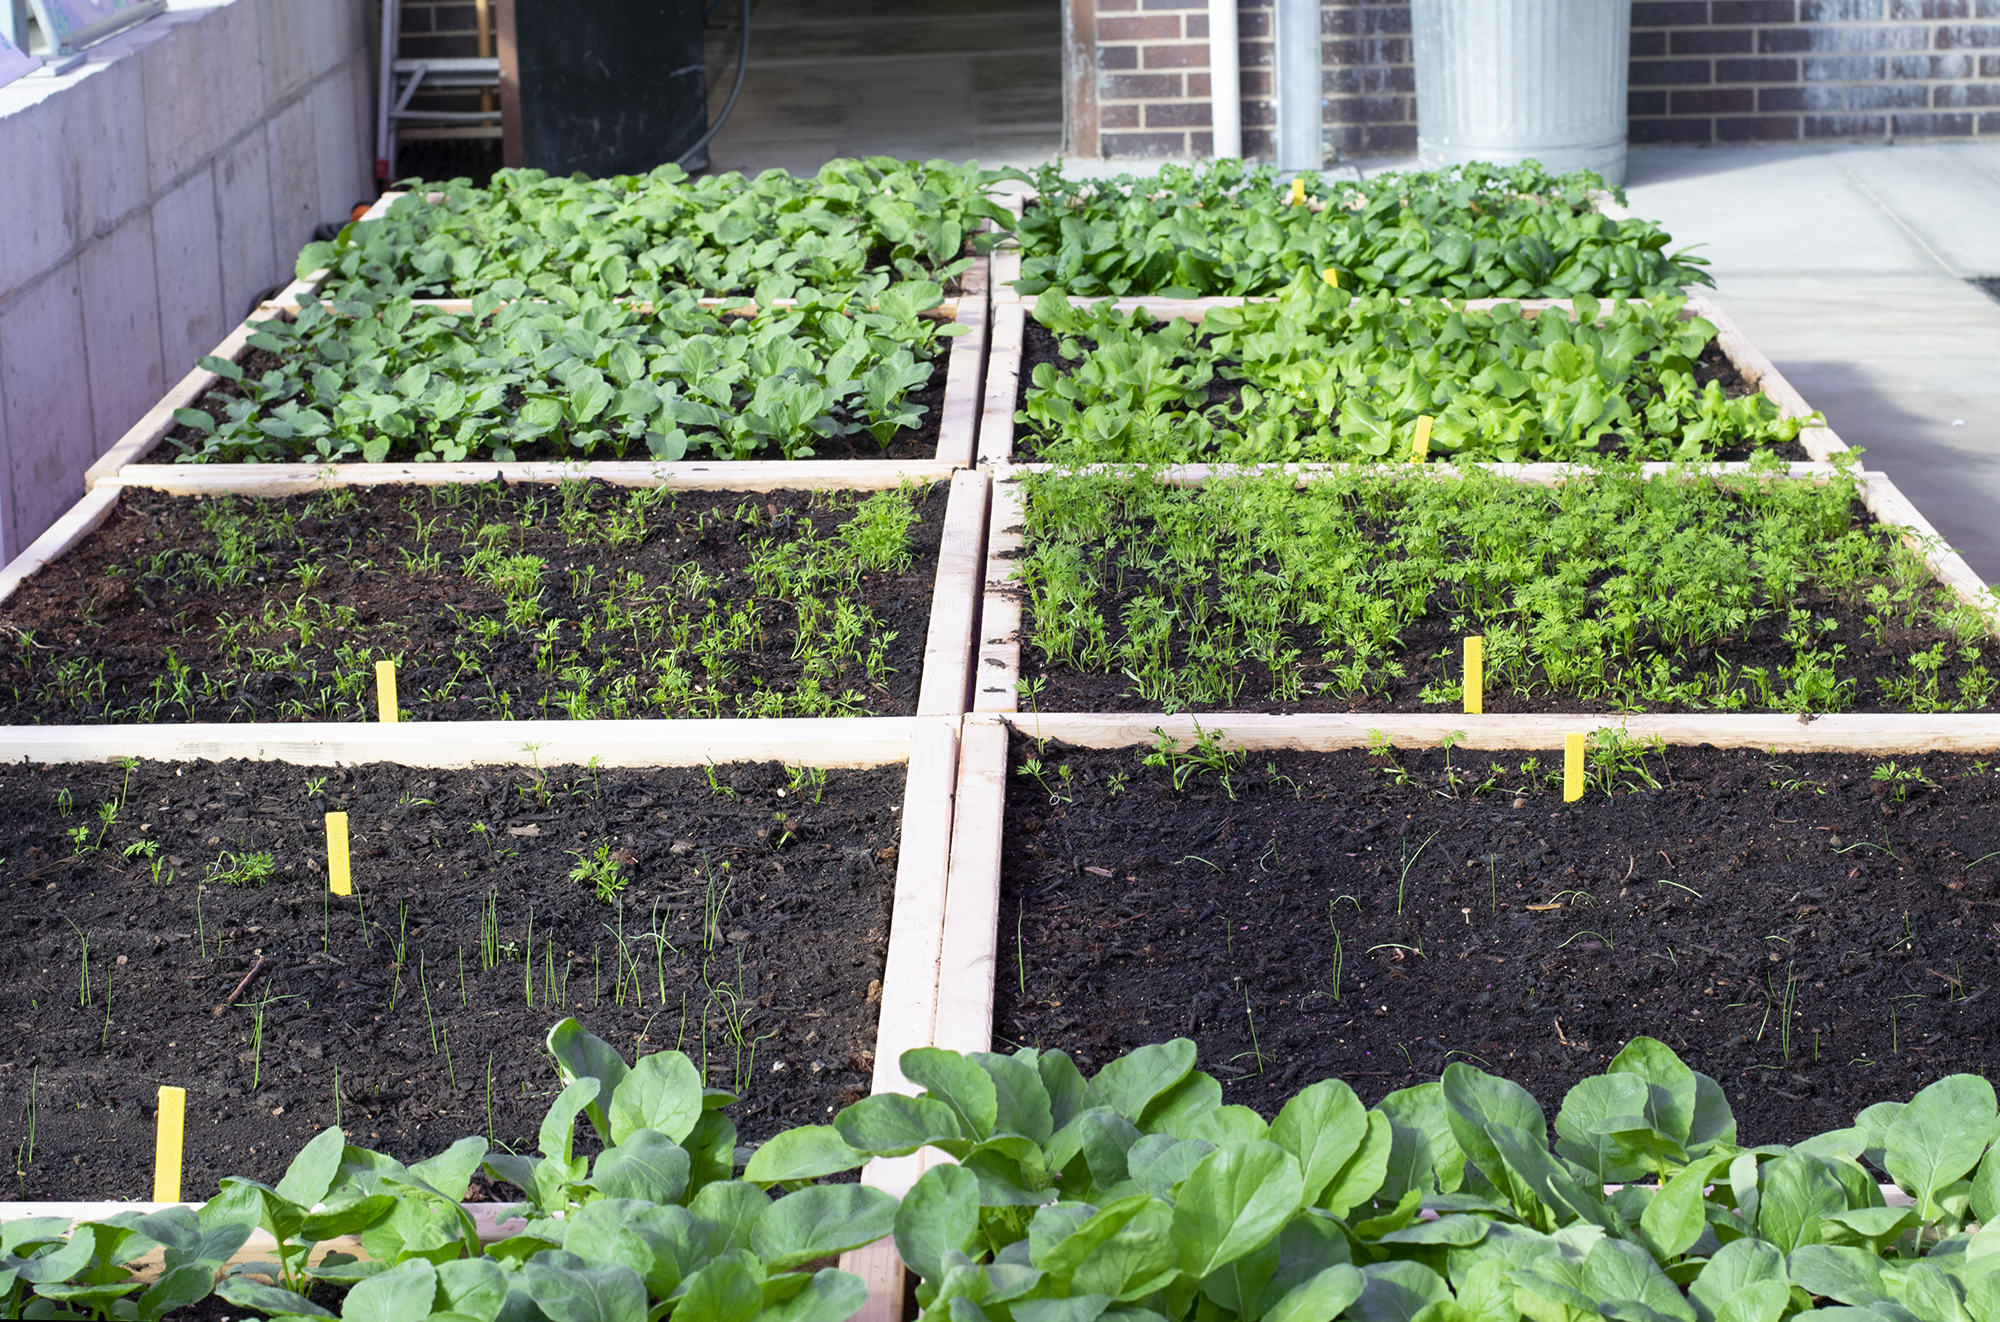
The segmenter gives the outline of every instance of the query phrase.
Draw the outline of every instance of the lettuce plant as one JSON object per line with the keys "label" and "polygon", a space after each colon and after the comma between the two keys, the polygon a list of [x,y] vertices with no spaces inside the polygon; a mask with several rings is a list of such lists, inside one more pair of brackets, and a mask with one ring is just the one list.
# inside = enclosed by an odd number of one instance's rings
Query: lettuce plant
{"label": "lettuce plant", "polygon": [[335,296],[471,297],[514,281],[531,297],[660,300],[679,290],[706,295],[750,294],[762,303],[815,290],[847,291],[884,278],[949,281],[969,264],[966,247],[983,253],[1000,234],[981,230],[985,221],[1011,226],[1011,215],[986,195],[993,182],[1016,174],[938,160],[922,164],[873,157],[832,161],[811,178],[770,170],[750,179],[736,173],[691,178],[676,165],[666,164],[644,175],[594,179],[552,177],[539,170],[500,170],[486,188],[412,180],[384,218],[348,225],[333,242],[308,244],[297,260],[298,275],[330,268],[326,291]]}
{"label": "lettuce plant", "polygon": [[[1525,1089],[1458,1061],[1438,1081],[1390,1093],[1371,1109],[1336,1079],[1304,1088],[1269,1122],[1247,1107],[1227,1105],[1187,1039],[1142,1047],[1086,1078],[1062,1051],[1025,1049],[1009,1055],[920,1049],[901,1058],[920,1094],[871,1096],[840,1113],[833,1126],[791,1131],[759,1151],[759,1160],[813,1171],[932,1147],[954,1159],[925,1171],[895,1214],[898,1251],[918,1276],[922,1317],[960,1322],[1229,1322],[1383,1321],[1768,1322],[1817,1304],[1880,1322],[2000,1317],[2000,1262],[1982,1225],[2000,1213],[2000,1160],[1987,1152],[2000,1122],[1991,1085],[1968,1074],[1939,1079],[1909,1102],[1868,1107],[1851,1127],[1790,1144],[1741,1145],[1724,1092],[1658,1041],[1641,1036],[1569,1093],[1552,1125]],[[1909,1198],[1887,1207],[1881,1174]]]}
{"label": "lettuce plant", "polygon": [[894,283],[878,275],[848,294],[804,297],[797,305],[742,318],[702,308],[689,295],[649,308],[588,295],[565,302],[534,302],[517,279],[480,294],[466,315],[373,295],[327,302],[305,297],[296,319],[258,322],[248,345],[278,356],[278,365],[253,377],[237,364],[209,355],[199,364],[226,379],[222,417],[194,407],[176,410],[178,462],[254,462],[512,459],[525,446],[552,449],[557,457],[678,459],[702,448],[723,459],[811,457],[814,441],[867,431],[882,445],[923,417],[906,396],[931,378],[934,360],[964,327],[924,316],[942,302],[942,287],[929,280]]}
{"label": "lettuce plant", "polygon": [[1513,462],[1578,460],[1607,449],[1642,460],[1694,459],[1734,446],[1763,447],[1795,438],[1804,420],[1781,418],[1776,404],[1759,391],[1729,399],[1716,381],[1697,386],[1693,364],[1717,334],[1709,321],[1677,319],[1685,300],[1670,294],[1648,304],[1576,298],[1574,319],[1554,308],[1529,317],[1512,304],[1475,312],[1429,297],[1402,302],[1387,291],[1358,295],[1303,276],[1270,301],[1210,310],[1202,322],[1153,323],[1143,311],[1121,315],[1109,304],[1078,310],[1052,291],[1041,294],[1034,317],[1061,338],[1061,355],[1075,366],[1036,365],[1018,417],[1039,459],[1082,462],[1261,462],[1407,460],[1419,416],[1434,416],[1429,448],[1440,459]]}
{"label": "lettuce plant", "polygon": [[1532,161],[1511,168],[1474,163],[1437,173],[1386,173],[1360,183],[1330,182],[1305,173],[1303,205],[1295,205],[1268,167],[1247,168],[1237,161],[1216,161],[1203,168],[1165,166],[1158,175],[1082,182],[1065,178],[1056,164],[1032,172],[1039,196],[1017,226],[1024,257],[1019,292],[1032,295],[1050,288],[1088,297],[1150,294],[1175,297],[1272,293],[1303,271],[1315,279],[1331,268],[1347,288],[1455,298],[1607,296],[1644,297],[1711,282],[1699,257],[1665,251],[1671,237],[1656,224],[1638,219],[1613,220],[1595,211],[1592,198],[1605,189],[1601,178],[1584,170],[1553,178]]}

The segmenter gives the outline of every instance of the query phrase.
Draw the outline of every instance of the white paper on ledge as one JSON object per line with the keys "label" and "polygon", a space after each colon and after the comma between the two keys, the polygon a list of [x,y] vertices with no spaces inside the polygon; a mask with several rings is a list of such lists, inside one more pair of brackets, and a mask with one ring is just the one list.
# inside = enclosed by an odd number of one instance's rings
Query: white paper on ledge
{"label": "white paper on ledge", "polygon": [[18,78],[35,71],[41,67],[42,61],[38,58],[27,54],[14,45],[4,33],[0,33],[0,86],[4,86]]}

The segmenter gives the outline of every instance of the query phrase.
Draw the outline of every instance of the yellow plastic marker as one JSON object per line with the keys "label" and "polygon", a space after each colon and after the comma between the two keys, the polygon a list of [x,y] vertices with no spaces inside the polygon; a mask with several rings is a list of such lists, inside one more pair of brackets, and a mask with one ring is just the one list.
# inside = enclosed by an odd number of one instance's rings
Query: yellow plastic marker
{"label": "yellow plastic marker", "polygon": [[1333,268],[1327,268],[1322,271],[1323,281],[1330,286],[1335,288],[1339,288],[1339,283],[1337,270]]}
{"label": "yellow plastic marker", "polygon": [[1296,206],[1303,205],[1305,201],[1305,185],[1302,177],[1295,176],[1291,186],[1290,205]]}
{"label": "yellow plastic marker", "polygon": [[173,1086],[161,1086],[158,1091],[155,1175],[153,1201],[160,1203],[173,1203],[181,1201],[185,1089]]}
{"label": "yellow plastic marker", "polygon": [[1422,415],[1417,419],[1415,433],[1412,444],[1411,463],[1421,463],[1427,461],[1429,441],[1434,420],[1428,415]]}
{"label": "yellow plastic marker", "polygon": [[1464,639],[1463,709],[1466,714],[1483,714],[1483,636],[1469,636]]}
{"label": "yellow plastic marker", "polygon": [[376,662],[376,671],[378,698],[378,715],[380,723],[397,723],[399,719],[395,668],[394,661],[384,660]]}
{"label": "yellow plastic marker", "polygon": [[1583,733],[1571,733],[1565,737],[1564,795],[1565,802],[1579,801],[1584,795],[1584,772],[1587,735]]}
{"label": "yellow plastic marker", "polygon": [[348,823],[348,815],[344,812],[330,812],[325,815],[329,885],[332,894],[344,896],[352,894]]}

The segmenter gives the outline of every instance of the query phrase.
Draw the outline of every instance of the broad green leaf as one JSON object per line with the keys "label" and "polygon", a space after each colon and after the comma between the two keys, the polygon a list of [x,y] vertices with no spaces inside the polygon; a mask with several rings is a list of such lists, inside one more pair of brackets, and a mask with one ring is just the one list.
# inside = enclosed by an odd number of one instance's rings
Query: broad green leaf
{"label": "broad green leaf", "polygon": [[1914,1207],[1863,1207],[1825,1214],[1820,1225],[1820,1239],[1825,1244],[1855,1246],[1872,1254],[1879,1254],[1908,1231],[1918,1226],[1920,1220]]}
{"label": "broad green leaf", "polygon": [[926,1145],[964,1138],[956,1113],[945,1103],[928,1098],[885,1093],[868,1096],[839,1112],[833,1124],[839,1136],[855,1150],[873,1155],[903,1156]]}
{"label": "broad green leaf", "polygon": [[1795,1250],[1787,1258],[1787,1270],[1790,1280],[1813,1294],[1833,1298],[1842,1303],[1862,1307],[1889,1296],[1883,1281],[1881,1258],[1860,1248],[1825,1245],[1808,1245]]}
{"label": "broad green leaf", "polygon": [[1596,1127],[1604,1122],[1629,1116],[1642,1123],[1650,1098],[1647,1080],[1634,1073],[1609,1073],[1584,1078],[1568,1091],[1555,1122],[1558,1153],[1592,1171],[1600,1183],[1631,1181],[1648,1167],[1637,1161],[1620,1164],[1614,1144]]}
{"label": "broad green leaf", "polygon": [[[134,1306],[139,1322],[153,1322],[178,1309],[189,1307],[206,1298],[215,1289],[218,1264],[207,1262],[189,1262],[168,1268],[140,1295]],[[328,1316],[324,1313],[302,1312],[306,1316]],[[11,1288],[11,1280],[0,1284],[0,1288]]]}
{"label": "broad green leaf", "polygon": [[1970,1172],[1992,1140],[2000,1114],[1992,1085],[1979,1076],[1960,1074],[1938,1080],[1918,1092],[1890,1125],[1885,1140],[1886,1170],[1899,1186],[1915,1197],[1921,1214],[1928,1220],[1938,1215],[1933,1200],[1938,1190]]}
{"label": "broad green leaf", "polygon": [[903,1198],[894,1213],[894,1231],[898,1252],[904,1262],[926,1280],[937,1281],[943,1277],[947,1252],[969,1253],[977,1241],[981,1206],[978,1181],[972,1173],[957,1165],[939,1165],[926,1170]]}
{"label": "broad green leaf", "polygon": [[860,1277],[848,1272],[827,1268],[814,1273],[805,1289],[783,1303],[766,1309],[762,1315],[764,1322],[845,1322],[859,1311],[867,1299],[867,1287]]}
{"label": "broad green leaf", "polygon": [[1270,1128],[1270,1140],[1294,1155],[1301,1168],[1305,1202],[1315,1203],[1349,1158],[1359,1149],[1368,1132],[1367,1111],[1346,1083],[1327,1079],[1307,1087],[1287,1102]]}
{"label": "broad green leaf", "polygon": [[1677,1142],[1687,1144],[1694,1129],[1697,1094],[1696,1074],[1669,1047],[1655,1039],[1641,1036],[1630,1040],[1607,1067],[1607,1073],[1624,1073],[1640,1077],[1649,1087],[1650,1096],[1647,1117],[1652,1124]]}
{"label": "broad green leaf", "polygon": [[1661,1316],[1685,1322],[1695,1322],[1695,1312],[1645,1249],[1626,1240],[1605,1238],[1591,1248],[1583,1265],[1582,1284],[1585,1291],[1600,1300],[1634,1300]]}
{"label": "broad green leaf", "polygon": [[907,1078],[927,1089],[929,1096],[950,1106],[957,1116],[966,1136],[975,1139],[983,1139],[992,1135],[998,1112],[997,1090],[993,1076],[986,1070],[956,1052],[933,1047],[906,1050],[899,1059],[899,1066]]}
{"label": "broad green leaf", "polygon": [[707,1238],[707,1253],[714,1258],[736,1250],[749,1248],[754,1227],[771,1205],[768,1195],[754,1185],[741,1181],[724,1181],[710,1184],[702,1188],[688,1204],[688,1209]]}
{"label": "broad green leaf", "polygon": [[1171,1199],[1173,1191],[1214,1148],[1213,1144],[1198,1140],[1178,1140],[1166,1134],[1150,1134],[1139,1139],[1126,1154],[1129,1176],[1142,1187],[1161,1199]]}
{"label": "broad green leaf", "polygon": [[751,1232],[750,1247],[775,1271],[790,1270],[812,1260],[857,1248],[894,1232],[898,1200],[880,1190],[859,1184],[837,1184],[808,1187],[779,1198],[758,1218]]}
{"label": "broad green leaf", "polygon": [[1141,1128],[1149,1133],[1165,1134],[1182,1139],[1192,1137],[1194,1128],[1223,1103],[1220,1082],[1203,1071],[1193,1071],[1151,1103]]}
{"label": "broad green leaf", "polygon": [[1221,1147],[1204,1159],[1183,1184],[1171,1228],[1182,1270],[1196,1279],[1268,1241],[1301,1206],[1303,1184],[1297,1160],[1275,1143],[1261,1142]]}
{"label": "broad green leaf", "polygon": [[[431,1316],[436,1286],[436,1271],[431,1263],[422,1259],[413,1259],[362,1282],[349,1291],[342,1305],[342,1322],[422,1322]],[[571,1322],[567,1318],[556,1322]]]}
{"label": "broad green leaf", "polygon": [[1665,1183],[1640,1215],[1639,1236],[1656,1258],[1663,1261],[1686,1253],[1699,1238],[1706,1224],[1705,1207],[1705,1190],[1715,1170],[1729,1161],[1727,1154],[1699,1159],[1690,1164]]}
{"label": "broad green leaf", "polygon": [[[646,1315],[646,1290],[637,1272],[619,1263],[595,1264],[564,1250],[549,1250],[532,1257],[521,1269],[520,1279],[528,1297],[552,1322],[628,1322]],[[717,1269],[733,1267],[748,1284],[755,1303],[748,1311],[718,1309],[715,1289],[706,1287],[697,1295],[698,1273],[675,1313],[687,1322],[748,1322],[761,1307],[761,1295],[746,1269],[732,1258],[709,1265]]]}
{"label": "broad green leaf", "polygon": [[1774,1247],[1754,1238],[1742,1238],[1726,1243],[1708,1262],[1688,1288],[1687,1297],[1700,1322],[1718,1322],[1725,1309],[1734,1309],[1738,1322],[1774,1322],[1790,1300],[1784,1258]]}
{"label": "broad green leaf", "polygon": [[409,1167],[409,1174],[435,1189],[444,1197],[457,1201],[463,1200],[467,1194],[472,1176],[481,1166],[490,1147],[484,1138],[468,1137],[457,1140],[444,1152]]}
{"label": "broad green leaf", "polygon": [[439,1300],[452,1312],[493,1322],[506,1302],[508,1291],[505,1271],[490,1258],[473,1258],[437,1265]]}
{"label": "broad green leaf", "polygon": [[1360,1145],[1341,1167],[1314,1204],[1343,1219],[1354,1208],[1373,1198],[1383,1185],[1393,1144],[1393,1126],[1388,1116],[1379,1111],[1369,1111],[1366,1117],[1366,1134]]}
{"label": "broad green leaf", "polygon": [[1192,1071],[1196,1055],[1195,1043],[1179,1037],[1168,1042],[1145,1046],[1109,1063],[1089,1083],[1090,1104],[1108,1107],[1136,1124],[1143,1121],[1147,1107],[1186,1077]]}
{"label": "broad green leaf", "polygon": [[1488,1132],[1494,1125],[1510,1126],[1526,1133],[1533,1142],[1546,1148],[1547,1128],[1544,1116],[1531,1095],[1517,1084],[1488,1074],[1457,1060],[1447,1066],[1442,1077],[1442,1093],[1454,1137],[1471,1162],[1497,1186],[1508,1180],[1508,1171]]}
{"label": "broad green leaf", "polygon": [[557,1063],[559,1075],[567,1085],[586,1078],[595,1079],[600,1086],[590,1097],[586,1112],[602,1141],[608,1144],[614,1141],[604,1103],[613,1100],[630,1070],[614,1047],[589,1032],[574,1018],[566,1018],[553,1026],[547,1035],[546,1047]]}
{"label": "broad green leaf", "polygon": [[1260,1322],[1329,1322],[1359,1298],[1366,1280],[1357,1268],[1344,1264],[1329,1267],[1288,1291],[1262,1315]]}
{"label": "broad green leaf", "polygon": [[1269,1137],[1270,1127],[1254,1109],[1239,1105],[1226,1105],[1213,1108],[1185,1129],[1185,1137],[1217,1144],[1261,1141]]}
{"label": "broad green leaf", "polygon": [[702,1114],[702,1079],[687,1057],[678,1051],[661,1051],[642,1057],[612,1091],[608,1116],[611,1143],[623,1144],[629,1135],[641,1129],[657,1131],[676,1144],[687,1137]]}
{"label": "broad green leaf", "polygon": [[618,1145],[605,1151],[597,1158],[588,1184],[605,1197],[637,1199],[660,1205],[677,1202],[687,1189],[691,1163],[689,1153],[665,1134],[648,1128],[629,1132]]}
{"label": "broad green leaf", "polygon": [[1766,1164],[1760,1172],[1760,1206],[1757,1217],[1757,1232],[1784,1254],[1801,1246],[1820,1243],[1821,1221],[1825,1215],[1846,1210],[1846,1195],[1840,1184],[1818,1159],[1793,1153]]}
{"label": "broad green leaf", "polygon": [[1443,1278],[1429,1268],[1413,1261],[1393,1261],[1368,1265],[1361,1269],[1364,1280],[1363,1290],[1348,1310],[1348,1315],[1362,1322],[1412,1322],[1427,1305],[1450,1301],[1450,1292]]}
{"label": "broad green leaf", "polygon": [[1013,1057],[987,1052],[973,1052],[965,1057],[990,1075],[995,1088],[996,1108],[994,1131],[1021,1135],[1039,1143],[1046,1143],[1054,1131],[1052,1107],[1048,1090],[1034,1067]]}
{"label": "broad green leaf", "polygon": [[593,1077],[580,1077],[570,1082],[552,1103],[541,1124],[538,1137],[538,1148],[550,1161],[560,1165],[570,1161],[573,1151],[575,1122],[577,1114],[593,1103],[601,1088],[599,1080]]}
{"label": "broad green leaf", "polygon": [[[1394,1091],[1384,1096],[1375,1108],[1387,1115],[1398,1129],[1410,1129],[1422,1133],[1438,1187],[1445,1194],[1459,1189],[1463,1181],[1466,1159],[1452,1134],[1439,1083],[1433,1082]],[[1399,1134],[1398,1143],[1406,1141]]]}
{"label": "broad green leaf", "polygon": [[831,1125],[811,1125],[785,1130],[756,1149],[744,1169],[743,1177],[751,1182],[765,1184],[804,1179],[813,1179],[850,1170],[862,1165],[867,1158],[847,1145]]}
{"label": "broad green leaf", "polygon": [[[229,1303],[246,1308],[254,1308],[265,1314],[328,1318],[336,1315],[292,1291],[240,1276],[228,1276],[215,1283],[212,1270],[204,1281],[201,1294],[196,1299],[206,1296],[212,1284],[214,1293]],[[425,1299],[423,1312],[407,1315],[427,1319],[430,1315],[429,1299]],[[145,1297],[141,1296],[141,1310],[145,1310]]]}
{"label": "broad green leaf", "polygon": [[340,1168],[345,1139],[341,1130],[336,1127],[322,1130],[300,1150],[275,1188],[276,1194],[303,1208],[309,1208],[324,1198]]}

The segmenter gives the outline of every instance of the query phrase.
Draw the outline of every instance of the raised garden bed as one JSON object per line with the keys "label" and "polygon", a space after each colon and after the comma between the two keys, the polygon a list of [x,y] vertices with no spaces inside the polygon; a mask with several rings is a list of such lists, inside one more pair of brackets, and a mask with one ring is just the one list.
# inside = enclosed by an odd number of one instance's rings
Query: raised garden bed
{"label": "raised garden bed", "polygon": [[402,718],[422,721],[540,717],[889,715],[963,711],[987,484],[984,474],[963,471],[951,483],[868,491],[618,487],[590,480],[402,486],[348,485],[342,468],[324,489],[274,473],[261,492],[188,499],[141,488],[99,487],[6,571],[0,594],[14,637],[8,722],[374,719],[374,662],[396,660]]}
{"label": "raised garden bed", "polygon": [[[478,330],[467,309],[390,307],[368,315],[367,364],[355,360],[353,317],[306,313],[311,347],[290,326],[301,313],[269,306],[237,328],[86,472],[86,484],[154,481],[195,455],[207,465],[237,457],[264,469],[422,457],[449,474],[490,473],[492,460],[539,459],[591,464],[644,459],[662,479],[712,468],[716,462],[781,462],[804,451],[810,468],[845,458],[881,467],[931,464],[945,471],[972,463],[984,353],[985,300],[966,296],[934,314],[908,304],[906,340],[840,356],[849,325],[897,320],[877,307],[834,311],[784,307],[746,317],[698,307],[670,313],[617,305],[567,313],[547,306],[510,305]],[[963,332],[945,343],[936,333],[939,318]],[[694,351],[708,366],[681,368],[681,354]],[[714,449],[714,460],[681,457]],[[572,339],[590,352],[562,348]],[[793,331],[809,322],[805,342]]]}
{"label": "raised garden bed", "polygon": [[[186,1191],[206,1198],[223,1172],[275,1182],[300,1144],[335,1118],[362,1142],[403,1159],[426,1156],[467,1133],[516,1142],[538,1124],[556,1088],[540,1049],[548,1025],[571,1014],[628,1055],[679,1048],[745,1101],[732,1110],[745,1143],[825,1116],[874,1086],[879,1035],[890,1060],[927,1037],[935,979],[921,976],[942,921],[924,897],[942,891],[955,745],[950,723],[925,719],[870,722],[686,722],[670,737],[639,723],[465,726],[448,750],[411,729],[304,727],[286,739],[252,739],[220,727],[10,732],[4,881],[14,1055],[1,1063],[0,1139],[16,1157],[17,1198],[143,1197],[157,1085],[189,1088]],[[324,812],[350,814],[354,898],[328,895]],[[918,977],[889,951],[910,945]],[[254,966],[242,996],[214,1013]]]}
{"label": "raised garden bed", "polygon": [[[1825,460],[1848,449],[1714,301],[1698,293],[1675,305],[1674,319],[1707,323],[1683,332],[1636,304],[1589,309],[1623,331],[1542,322],[1551,308],[1576,321],[1571,301],[1522,301],[1519,325],[1497,300],[1393,303],[1380,295],[1356,299],[1303,282],[1268,307],[1246,309],[1244,300],[1122,300],[1107,315],[1081,300],[996,305],[979,440],[982,464],[1041,458],[1046,438],[1083,461],[1410,458],[1417,415],[1436,414],[1430,459],[1577,458],[1628,451],[1649,459],[1689,454],[1723,460],[1770,448],[1787,458]],[[1587,347],[1564,367],[1552,363],[1542,346],[1561,338]],[[1111,357],[1096,347],[1099,322],[1119,343]],[[1140,311],[1167,324],[1135,336]],[[1062,356],[1063,341],[1090,354],[1082,364]],[[1444,355],[1438,365],[1405,379],[1433,351]],[[1495,378],[1494,357],[1505,358],[1512,376]],[[1475,354],[1459,342],[1468,334],[1487,345]],[[1253,400],[1241,388],[1248,380],[1261,387]],[[1598,382],[1586,408],[1579,392]]]}
{"label": "raised garden bed", "polygon": [[1015,198],[1017,242],[995,253],[995,295],[1032,297],[1051,286],[1084,297],[1232,297],[1275,293],[1300,271],[1334,270],[1346,287],[1455,298],[1564,297],[1577,293],[1641,296],[1709,282],[1701,258],[1665,252],[1669,237],[1656,224],[1628,216],[1618,195],[1587,171],[1554,178],[1532,166],[1501,168],[1477,165],[1439,174],[1383,174],[1360,183],[1302,175],[1299,184],[1279,185],[1269,168],[1246,170],[1238,162],[1217,162],[1200,171],[1170,165],[1154,176],[1075,182],[1049,166],[1034,172],[1035,193]]}
{"label": "raised garden bed", "polygon": [[[953,912],[991,914],[993,928],[947,932],[947,943],[985,944],[960,977],[994,966],[993,1049],[1028,1045],[1066,1049],[1086,1071],[1144,1042],[1189,1035],[1230,1100],[1271,1115],[1305,1080],[1341,1076],[1369,1097],[1430,1080],[1457,1058],[1519,1081],[1548,1109],[1634,1036],[1654,1035],[1727,1089],[1745,1142],[1790,1142],[1843,1124],[1865,1102],[1908,1095],[1944,1072],[1976,1070],[1999,1023],[1989,1001],[1991,904],[2000,903],[1999,719],[1828,717],[1808,727],[1772,718],[1638,718],[1593,736],[1589,791],[1579,803],[1563,803],[1560,719],[1467,717],[1446,749],[1442,721],[1237,717],[1224,729],[1185,718],[1163,721],[1166,743],[1135,721],[1020,714],[1004,730],[971,717],[964,737],[952,881]],[[966,988],[968,1020],[989,994]]]}
{"label": "raised garden bed", "polygon": [[521,280],[535,296],[597,294],[607,298],[651,298],[663,290],[687,289],[706,295],[788,298],[803,289],[851,289],[880,274],[962,284],[983,270],[992,222],[1012,219],[986,192],[1005,172],[876,159],[832,161],[812,179],[771,171],[752,179],[733,173],[691,179],[671,164],[643,176],[608,179],[552,178],[538,171],[500,171],[488,188],[412,182],[407,192],[392,195],[334,242],[309,245],[299,259],[301,277],[321,271],[330,294],[365,289],[424,298],[468,298],[507,280]]}
{"label": "raised garden bed", "polygon": [[1262,470],[1003,474],[995,487],[975,710],[1462,710],[1462,638],[1477,634],[1485,640],[1485,711],[1782,710],[1796,712],[1990,709],[1997,673],[1990,634],[2000,627],[1991,594],[1880,475],[1812,466],[1726,472],[1653,466],[1619,473],[1522,466],[1484,470]]}

